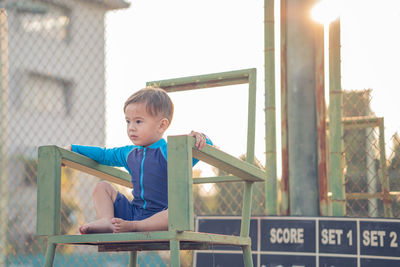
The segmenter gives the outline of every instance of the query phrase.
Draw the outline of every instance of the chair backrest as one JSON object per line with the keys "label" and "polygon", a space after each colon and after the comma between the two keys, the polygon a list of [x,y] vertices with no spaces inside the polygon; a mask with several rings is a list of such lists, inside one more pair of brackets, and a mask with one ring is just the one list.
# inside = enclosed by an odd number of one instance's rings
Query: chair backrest
{"label": "chair backrest", "polygon": [[[169,229],[184,230],[193,230],[194,228],[192,178],[192,167],[191,163],[192,147],[179,142],[190,142],[190,139],[181,141],[174,137],[168,139],[168,144],[178,142],[172,146],[180,149],[176,150],[168,149],[168,167],[169,185],[168,190],[169,212]],[[246,161],[250,163],[254,163],[256,99],[256,68],[241,70],[178,78],[147,82],[146,86],[160,87],[169,92],[175,92],[199,89],[225,86],[243,84],[249,83],[248,98],[248,113]],[[248,221],[251,213],[251,184],[245,184],[242,212],[242,219]],[[219,182],[230,180],[243,181],[241,177],[220,177],[220,179],[213,177],[207,177],[207,182]],[[232,174],[232,166],[223,163],[220,167],[213,164],[217,163],[222,164],[217,160],[211,160],[210,164],[221,169],[227,168],[227,172]],[[247,221],[242,229],[241,235],[248,233]],[[196,158],[200,155],[194,150],[194,152]],[[190,157],[180,158],[182,154]],[[175,157],[180,159],[175,161]],[[209,159],[206,155],[205,160]],[[177,192],[180,193],[178,198]],[[196,182],[201,184],[201,181]],[[246,175],[242,173],[239,175]]]}
{"label": "chair backrest", "polygon": [[247,69],[201,75],[170,79],[146,82],[146,86],[160,87],[169,92],[176,92],[201,89],[226,86],[244,84],[248,83],[249,86],[248,91],[248,109],[247,132],[247,143],[246,162],[254,163],[255,137],[256,97],[256,71],[255,67],[250,69]]}

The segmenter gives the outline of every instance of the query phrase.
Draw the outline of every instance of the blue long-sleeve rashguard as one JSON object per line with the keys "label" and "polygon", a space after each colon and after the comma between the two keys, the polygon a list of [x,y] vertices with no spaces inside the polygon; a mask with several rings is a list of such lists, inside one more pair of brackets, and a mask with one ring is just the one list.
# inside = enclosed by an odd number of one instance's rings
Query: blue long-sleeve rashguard
{"label": "blue long-sleeve rashguard", "polygon": [[[139,220],[144,219],[168,208],[167,151],[167,142],[161,138],[158,142],[146,147],[132,145],[110,149],[90,146],[72,145],[72,151],[89,157],[101,164],[119,167],[124,167],[130,174],[133,187],[132,193],[134,198],[128,205],[126,200],[120,192],[114,204],[114,216],[129,220]],[[131,209],[130,213],[137,213],[130,216],[121,215],[121,211],[121,209]],[[213,145],[210,139],[206,138],[207,144]],[[197,163],[198,159],[193,159],[193,166]],[[117,207],[122,204],[123,207]],[[124,198],[122,202],[120,198]],[[122,214],[126,214],[123,210]]]}

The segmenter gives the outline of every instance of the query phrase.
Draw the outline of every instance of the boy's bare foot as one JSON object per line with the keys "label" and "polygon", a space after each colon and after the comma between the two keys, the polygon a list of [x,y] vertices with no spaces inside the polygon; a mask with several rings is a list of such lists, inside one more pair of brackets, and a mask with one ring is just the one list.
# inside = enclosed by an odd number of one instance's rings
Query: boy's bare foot
{"label": "boy's bare foot", "polygon": [[112,218],[111,221],[112,224],[114,229],[114,233],[125,232],[133,232],[136,230],[135,227],[135,222],[133,221],[128,221],[118,218]]}
{"label": "boy's bare foot", "polygon": [[111,224],[111,219],[110,219],[103,218],[98,220],[91,222],[87,223],[79,227],[79,230],[81,234],[101,233],[111,233],[114,231],[114,227],[112,223]]}

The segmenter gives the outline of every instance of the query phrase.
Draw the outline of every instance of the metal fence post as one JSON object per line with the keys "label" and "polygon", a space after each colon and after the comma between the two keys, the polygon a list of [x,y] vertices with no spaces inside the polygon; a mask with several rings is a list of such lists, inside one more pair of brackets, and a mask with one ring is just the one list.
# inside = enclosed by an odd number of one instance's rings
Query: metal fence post
{"label": "metal fence post", "polygon": [[385,143],[384,122],[384,118],[379,119],[379,136],[380,158],[380,173],[382,188],[383,195],[384,211],[384,216],[389,218],[393,217],[392,210],[390,191],[390,183],[388,174],[386,156]]}
{"label": "metal fence post", "polygon": [[329,187],[332,193],[332,216],[344,216],[346,209],[343,170],[343,137],[342,114],[342,97],[340,55],[340,18],[330,24],[329,33],[329,83],[330,87],[329,98],[329,131],[330,135],[329,142],[329,149],[330,153],[329,162],[330,164],[328,174]]}
{"label": "metal fence post", "polygon": [[265,127],[266,157],[266,161],[265,165],[267,174],[267,179],[265,185],[266,214],[271,215],[277,215],[277,206],[276,161],[276,118],[275,95],[275,48],[274,44],[275,42],[274,33],[275,35],[274,26],[274,0],[265,0],[264,6],[265,12],[265,81]]}
{"label": "metal fence post", "polygon": [[287,67],[286,50],[287,46],[286,37],[286,0],[281,0],[281,6],[280,4],[281,12],[280,11],[281,19],[281,31],[280,35],[281,43],[281,97],[281,145],[282,167],[282,173],[280,190],[281,194],[280,213],[282,215],[289,215],[290,210],[289,205],[289,180],[288,153],[289,155],[288,146],[288,118],[287,77]]}
{"label": "metal fence post", "polygon": [[318,154],[318,176],[319,198],[319,212],[321,216],[328,216],[328,190],[327,167],[326,152],[327,154],[326,145],[326,112],[325,91],[325,87],[324,48],[324,24],[316,24],[317,29],[315,41],[316,57],[316,63],[315,61],[316,71],[315,75],[316,83],[316,106],[317,126],[318,146],[317,144]]}
{"label": "metal fence post", "polygon": [[7,256],[7,252],[8,220],[8,175],[9,171],[8,160],[9,153],[8,134],[8,116],[9,112],[8,75],[8,35],[7,14],[5,9],[1,9],[0,12],[0,179],[1,177],[0,201],[0,266],[6,266]]}

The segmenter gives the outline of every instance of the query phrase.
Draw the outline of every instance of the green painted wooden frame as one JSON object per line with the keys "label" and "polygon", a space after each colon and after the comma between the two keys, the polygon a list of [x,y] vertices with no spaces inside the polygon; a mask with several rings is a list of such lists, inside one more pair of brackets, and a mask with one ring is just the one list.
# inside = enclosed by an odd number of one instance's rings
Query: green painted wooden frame
{"label": "green painted wooden frame", "polygon": [[[111,234],[61,235],[60,229],[61,177],[61,169],[63,165],[91,174],[103,179],[126,186],[131,186],[130,177],[128,173],[115,168],[99,164],[91,159],[79,154],[54,146],[43,146],[39,148],[38,157],[38,185],[37,208],[37,234],[48,236],[48,243],[45,260],[45,266],[52,266],[56,247],[57,244],[94,245],[98,246],[99,251],[131,251],[131,266],[135,266],[137,259],[136,250],[154,250],[171,249],[171,266],[180,266],[179,249],[210,249],[215,244],[229,244],[243,247],[245,266],[253,266],[250,249],[251,243],[249,236],[249,232],[251,208],[251,191],[253,183],[259,181],[265,181],[265,172],[250,164],[208,145],[200,151],[195,147],[193,136],[168,136],[168,175],[169,227],[168,231],[143,232]],[[245,184],[242,213],[241,231],[239,236],[231,236],[194,232],[192,177],[192,156],[200,160],[234,175]],[[215,182],[221,182],[218,178]]]}
{"label": "green painted wooden frame", "polygon": [[[57,244],[96,245],[100,251],[131,251],[130,266],[136,266],[138,250],[155,250],[170,249],[171,253],[170,266],[180,266],[179,249],[210,249],[215,244],[227,244],[241,246],[243,251],[245,267],[253,266],[251,251],[251,241],[249,235],[252,195],[252,187],[254,182],[265,182],[266,173],[253,165],[254,159],[255,135],[256,78],[256,68],[235,71],[150,82],[146,86],[156,86],[171,92],[249,83],[248,122],[246,162],[240,160],[207,144],[201,151],[194,147],[194,137],[185,136],[168,136],[168,178],[169,224],[168,231],[142,232],[109,234],[71,235],[61,235],[60,229],[61,177],[61,167],[64,165],[85,172],[111,182],[126,186],[131,187],[130,177],[128,173],[108,166],[101,165],[86,157],[55,146],[44,146],[39,148],[37,219],[37,235],[49,236],[45,260],[45,266],[52,266]],[[208,183],[231,182],[238,181],[245,183],[242,206],[242,219],[240,235],[236,236],[194,232],[193,192],[192,185],[196,183]],[[231,174],[231,176],[217,177],[211,177],[196,179],[192,178],[192,157],[194,157]]]}

